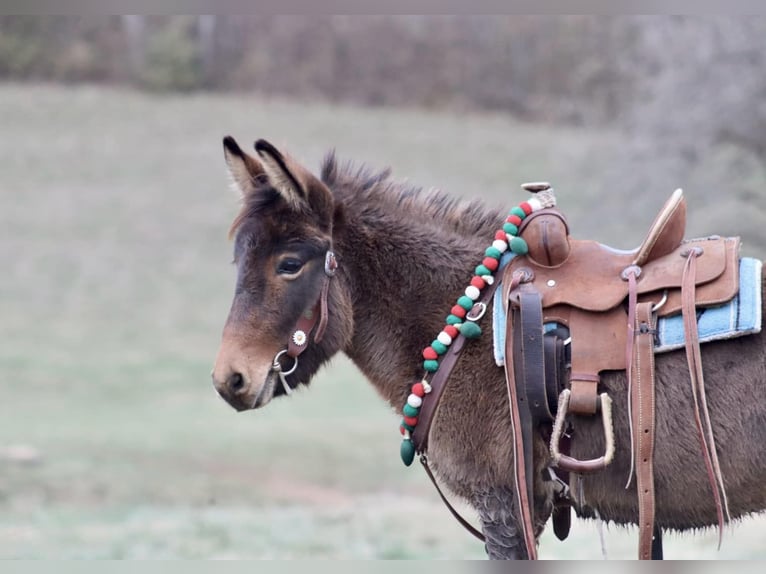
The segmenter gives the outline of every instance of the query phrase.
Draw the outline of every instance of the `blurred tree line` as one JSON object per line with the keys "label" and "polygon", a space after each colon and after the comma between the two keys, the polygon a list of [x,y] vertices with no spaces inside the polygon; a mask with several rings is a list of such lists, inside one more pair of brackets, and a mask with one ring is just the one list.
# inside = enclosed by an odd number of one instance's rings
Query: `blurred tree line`
{"label": "blurred tree line", "polygon": [[460,106],[508,111],[524,119],[574,122],[610,120],[635,98],[633,63],[640,25],[632,19],[589,17],[517,17],[281,16],[0,16],[0,78],[127,83],[154,90],[232,89],[378,105]]}
{"label": "blurred tree line", "polygon": [[0,79],[127,84],[154,91],[232,90],[368,105],[400,105],[459,110],[477,109],[507,112],[520,120],[580,126],[617,128],[623,138],[611,172],[601,174],[607,186],[619,187],[623,192],[604,199],[602,209],[640,209],[646,190],[669,190],[676,186],[705,189],[710,200],[723,190],[736,200],[717,208],[722,215],[746,224],[761,245],[766,245],[766,56],[766,18],[731,16],[636,17],[607,16],[93,16],[0,16]]}
{"label": "blurred tree line", "polygon": [[[0,16],[0,79],[121,83],[157,91],[244,90],[373,105],[397,105],[489,109],[509,112],[521,120],[593,125],[614,121],[649,99],[661,99],[694,82],[704,97],[720,101],[759,96],[766,88],[763,65],[766,54],[766,19],[747,17],[490,16]],[[740,126],[741,134],[728,136],[751,146],[753,126]],[[714,83],[721,89],[706,90]]]}

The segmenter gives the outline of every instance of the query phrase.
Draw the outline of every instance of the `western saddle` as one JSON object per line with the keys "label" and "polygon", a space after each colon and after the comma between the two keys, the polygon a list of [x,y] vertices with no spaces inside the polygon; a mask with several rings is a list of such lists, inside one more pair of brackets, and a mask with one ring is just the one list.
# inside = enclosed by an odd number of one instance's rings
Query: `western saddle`
{"label": "western saddle", "polygon": [[[635,472],[639,511],[639,559],[661,558],[661,530],[655,526],[653,459],[655,426],[654,383],[654,347],[657,318],[682,313],[696,424],[721,530],[728,508],[706,403],[696,320],[696,307],[717,305],[732,299],[738,292],[739,239],[718,237],[684,240],[687,205],[680,189],[673,193],[654,221],[645,240],[637,250],[619,251],[593,241],[572,239],[565,217],[554,208],[545,208],[526,217],[519,231],[530,249],[526,255],[514,257],[503,271],[502,294],[507,309],[505,360],[516,456],[515,477],[520,515],[529,558],[536,556],[532,498],[532,437],[542,425],[551,425],[550,450],[554,468],[565,481],[569,473],[588,473],[602,470],[611,462],[614,452],[611,400],[599,387],[600,373],[607,370],[626,370],[632,457],[629,484]],[[568,455],[567,415],[599,415],[603,418],[606,448],[603,457],[580,461]],[[570,507],[558,505],[554,513],[554,530],[561,539],[569,533]],[[553,195],[548,183],[524,185],[530,192]]]}

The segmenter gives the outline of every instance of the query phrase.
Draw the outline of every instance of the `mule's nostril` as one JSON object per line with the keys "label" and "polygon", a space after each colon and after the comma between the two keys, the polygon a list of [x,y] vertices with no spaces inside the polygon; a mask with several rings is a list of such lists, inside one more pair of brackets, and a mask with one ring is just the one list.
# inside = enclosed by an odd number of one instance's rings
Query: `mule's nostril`
{"label": "mule's nostril", "polygon": [[235,373],[230,376],[227,382],[228,386],[232,391],[236,392],[240,390],[244,387],[245,382],[243,376],[239,373]]}

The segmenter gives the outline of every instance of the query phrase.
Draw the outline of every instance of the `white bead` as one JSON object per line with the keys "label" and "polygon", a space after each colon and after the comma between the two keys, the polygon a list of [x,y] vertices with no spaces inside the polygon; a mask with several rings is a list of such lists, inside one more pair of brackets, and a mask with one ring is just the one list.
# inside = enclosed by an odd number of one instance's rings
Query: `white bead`
{"label": "white bead", "polygon": [[477,287],[473,285],[469,285],[465,290],[465,295],[470,298],[470,299],[475,301],[476,300],[480,297],[480,291]]}
{"label": "white bead", "polygon": [[494,277],[491,275],[485,275],[481,277],[485,282],[488,285],[492,285],[494,282]]}
{"label": "white bead", "polygon": [[438,334],[437,339],[437,340],[443,344],[443,345],[448,346],[452,343],[452,337],[447,333],[443,331]]}
{"label": "white bead", "polygon": [[424,390],[425,393],[428,394],[431,392],[432,388],[430,384],[425,380],[422,380],[421,382],[423,386]]}
{"label": "white bead", "polygon": [[422,404],[422,399],[416,395],[414,394],[410,394],[407,400],[408,404],[413,407],[415,408],[419,408]]}
{"label": "white bead", "polygon": [[410,433],[409,431],[405,429],[403,437],[403,440],[410,440]]}
{"label": "white bead", "polygon": [[497,249],[502,253],[506,251],[508,248],[508,242],[500,239],[497,239],[493,241],[492,246]]}
{"label": "white bead", "polygon": [[510,246],[510,242],[516,237],[514,235],[510,234],[506,234],[507,241]]}
{"label": "white bead", "polygon": [[534,212],[538,211],[543,208],[542,202],[536,197],[531,197],[527,202],[530,206]]}

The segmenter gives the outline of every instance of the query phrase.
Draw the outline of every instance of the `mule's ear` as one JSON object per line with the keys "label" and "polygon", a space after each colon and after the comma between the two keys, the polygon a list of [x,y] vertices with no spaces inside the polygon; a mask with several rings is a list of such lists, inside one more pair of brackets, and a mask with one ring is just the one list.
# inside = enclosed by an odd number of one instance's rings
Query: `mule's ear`
{"label": "mule's ear", "polygon": [[224,154],[227,166],[234,186],[241,194],[244,197],[251,193],[256,187],[256,182],[257,178],[265,173],[264,168],[259,160],[243,151],[232,136],[226,136],[223,140]]}
{"label": "mule's ear", "polygon": [[263,163],[264,169],[270,182],[292,207],[297,209],[308,204],[309,189],[313,176],[288,156],[284,155],[266,140],[260,139],[255,142],[255,149]]}

